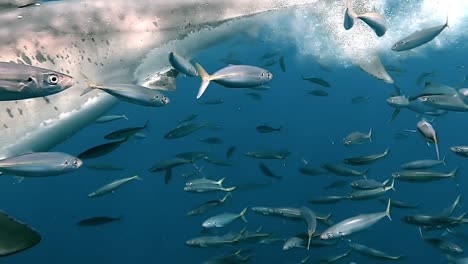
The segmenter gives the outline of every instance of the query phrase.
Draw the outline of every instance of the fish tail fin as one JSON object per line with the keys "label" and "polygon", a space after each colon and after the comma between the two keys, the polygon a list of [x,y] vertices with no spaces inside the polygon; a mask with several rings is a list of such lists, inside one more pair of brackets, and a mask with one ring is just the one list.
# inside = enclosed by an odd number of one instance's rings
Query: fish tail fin
{"label": "fish tail fin", "polygon": [[386,186],[390,180],[391,179],[389,179],[385,180],[382,184],[384,186]]}
{"label": "fish tail fin", "polygon": [[364,170],[363,175],[366,180],[367,178],[367,174],[368,176],[369,169],[365,169],[367,170]]}
{"label": "fish tail fin", "polygon": [[424,236],[423,235],[421,226],[417,227],[419,228],[419,232],[422,239],[424,240]]}
{"label": "fish tail fin", "polygon": [[227,192],[231,192],[235,190],[237,187],[230,187],[228,188],[224,188],[223,190]]}
{"label": "fish tail fin", "polygon": [[245,215],[248,209],[248,207],[246,207],[240,212],[239,216],[243,221],[247,223],[248,222],[245,217]]}
{"label": "fish tail fin", "polygon": [[130,120],[129,119],[126,115],[122,115],[122,118],[126,120]]}
{"label": "fish tail fin", "polygon": [[385,151],[384,152],[385,156],[386,155],[389,153],[390,147],[387,147]]}
{"label": "fish tail fin", "polygon": [[311,249],[310,248],[310,244],[312,236],[309,235],[308,240],[307,246],[307,250]]}
{"label": "fish tail fin", "polygon": [[389,220],[392,220],[390,213],[391,203],[391,199],[388,199],[388,205],[387,203],[386,213],[385,211],[387,218],[388,216]]}
{"label": "fish tail fin", "polygon": [[[25,177],[17,176],[12,177],[16,180],[16,184],[18,184],[23,183],[21,182],[25,179],[23,178]],[[0,173],[0,176],[4,174],[2,173]]]}
{"label": "fish tail fin", "polygon": [[445,167],[446,165],[446,161],[445,163],[446,159],[446,156],[444,156],[442,160],[442,163]]}
{"label": "fish tail fin", "polygon": [[149,126],[149,120],[147,120],[144,125],[143,128],[145,130],[146,130],[150,131]]}
{"label": "fish tail fin", "polygon": [[196,63],[195,65],[197,73],[201,77],[202,81],[196,98],[199,99],[203,94],[206,90],[211,80],[210,76],[200,64]]}
{"label": "fish tail fin", "polygon": [[450,178],[451,177],[454,177],[458,174],[459,168],[460,167],[456,167],[453,171],[449,173]]}
{"label": "fish tail fin", "polygon": [[440,160],[440,157],[438,143],[437,138],[434,138],[434,142],[436,151],[437,160]]}
{"label": "fish tail fin", "polygon": [[228,198],[232,196],[231,192],[229,192],[219,201],[222,203],[224,203],[227,199]]}
{"label": "fish tail fin", "polygon": [[139,175],[135,175],[134,178],[134,179],[142,181],[143,180]]}
{"label": "fish tail fin", "polygon": [[372,144],[372,128],[370,128],[368,135],[369,140]]}
{"label": "fish tail fin", "polygon": [[222,186],[224,181],[225,181],[226,177],[223,178],[216,182],[216,184],[220,185],[221,186]]}
{"label": "fish tail fin", "polygon": [[446,18],[445,27],[449,28],[450,30],[449,21],[449,17],[448,12],[447,10]]}
{"label": "fish tail fin", "polygon": [[394,192],[395,191],[397,190],[394,188],[394,180],[393,178],[390,186],[390,190],[391,188]]}

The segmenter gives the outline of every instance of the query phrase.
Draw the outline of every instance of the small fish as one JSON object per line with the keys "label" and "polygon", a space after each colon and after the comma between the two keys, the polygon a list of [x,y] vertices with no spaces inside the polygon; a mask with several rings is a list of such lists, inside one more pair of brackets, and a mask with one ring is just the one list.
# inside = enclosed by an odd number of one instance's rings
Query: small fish
{"label": "small fish", "polygon": [[344,159],[344,163],[352,165],[364,165],[372,163],[387,156],[389,152],[389,148],[387,148],[383,153],[379,153],[375,154],[362,156],[349,158]]}
{"label": "small fish", "polygon": [[367,175],[368,171],[368,169],[367,169],[363,171],[358,171],[347,167],[343,165],[337,164],[322,164],[321,167],[329,172],[339,176],[363,176]]}
{"label": "small fish", "polygon": [[394,179],[392,179],[392,183],[388,186],[384,185],[383,187],[375,188],[376,189],[358,190],[356,191],[347,196],[348,199],[355,200],[362,200],[371,199],[380,196],[384,195],[388,190],[394,190],[395,192],[394,185]]}
{"label": "small fish", "polygon": [[218,166],[226,167],[228,166],[232,166],[232,164],[224,160],[215,158],[211,156],[208,156],[204,157],[204,160],[209,163]]}
{"label": "small fish", "polygon": [[215,105],[222,104],[224,103],[224,99],[220,98],[212,98],[214,99],[209,99],[202,102],[200,102],[200,104],[209,105]]}
{"label": "small fish", "polygon": [[306,222],[308,227],[307,229],[308,237],[307,250],[309,250],[310,246],[311,239],[312,237],[315,233],[317,225],[317,218],[314,212],[308,208],[306,207],[301,207],[300,210],[301,214],[303,218]]}
{"label": "small fish", "polygon": [[211,200],[204,203],[191,210],[187,213],[188,216],[199,215],[204,213],[210,209],[217,207],[223,204],[224,204],[227,199],[227,198],[231,196],[231,193],[227,193],[222,199],[216,200]]}
{"label": "small fish", "polygon": [[380,259],[395,260],[399,260],[403,258],[402,254],[398,256],[393,256],[379,250],[365,246],[365,245],[354,243],[349,243],[350,247],[354,250],[364,255]]}
{"label": "small fish", "polygon": [[193,160],[181,158],[176,157],[171,159],[160,162],[155,163],[149,170],[151,172],[157,172],[166,171],[182,165],[187,164],[193,163]]}
{"label": "small fish", "polygon": [[55,94],[65,90],[74,85],[74,80],[71,76],[58,72],[43,68],[10,62],[0,62],[0,101],[10,101],[34,98],[43,97]]}
{"label": "small fish", "polygon": [[468,146],[454,146],[450,147],[451,148],[449,149],[457,155],[463,157],[468,157]]}
{"label": "small fish", "polygon": [[208,125],[204,122],[200,123],[185,123],[178,126],[165,134],[164,137],[166,139],[175,139],[184,137],[193,133],[198,130],[207,126]]}
{"label": "small fish", "polygon": [[260,57],[259,60],[263,60],[272,58],[277,56],[280,52],[278,51],[269,51],[271,52],[267,52]]}
{"label": "small fish", "polygon": [[231,158],[233,155],[236,149],[236,147],[237,146],[233,145],[229,147],[226,152],[226,156],[227,158]]}
{"label": "small fish", "polygon": [[302,79],[309,82],[325,87],[331,87],[331,84],[326,81],[323,79],[315,77],[306,77],[302,76]]}
{"label": "small fish", "polygon": [[448,173],[443,173],[434,171],[430,171],[422,170],[423,171],[415,170],[411,170],[396,172],[391,175],[396,179],[404,181],[413,182],[426,182],[444,179],[450,178],[454,178],[457,174],[459,170],[458,166],[452,172]]}
{"label": "small fish", "polygon": [[402,168],[406,170],[420,170],[429,169],[439,165],[445,165],[445,157],[441,160],[417,160],[406,163],[401,165]]}
{"label": "small fish", "polygon": [[219,236],[205,236],[193,238],[189,240],[186,241],[186,245],[194,247],[202,247],[202,248],[218,246],[227,245],[236,243],[240,241],[241,235],[233,236],[229,234],[225,234],[227,235]]}
{"label": "small fish", "polygon": [[369,142],[372,142],[372,127],[367,134],[360,132],[353,132],[347,136],[343,139],[343,142],[345,146],[348,146],[356,144],[362,144],[364,141],[369,140]]}
{"label": "small fish", "polygon": [[323,232],[320,236],[321,239],[335,239],[339,238],[367,229],[378,222],[385,217],[388,217],[391,221],[390,212],[390,200],[389,198],[387,208],[385,212],[372,213],[368,214],[361,214],[344,220],[332,226]]}
{"label": "small fish", "polygon": [[364,104],[369,103],[370,99],[370,97],[368,96],[356,96],[358,97],[354,97],[351,99],[351,103],[354,104]]}
{"label": "small fish", "polygon": [[[277,216],[289,219],[303,219],[300,208],[286,207],[252,207],[251,210],[255,212],[263,215],[272,216]],[[331,223],[331,214],[324,214],[316,212],[314,212],[316,216],[317,220],[319,220],[328,225],[329,224]]]}
{"label": "small fish", "polygon": [[0,173],[5,174],[11,174],[23,177],[35,177],[58,176],[79,169],[83,163],[80,159],[65,153],[59,152],[38,152],[34,153],[28,153],[0,160]]}
{"label": "small fish", "polygon": [[272,59],[268,60],[264,61],[265,62],[261,65],[264,67],[269,67],[274,65],[278,62],[277,61],[276,59]]}
{"label": "small fish", "polygon": [[94,123],[106,123],[122,119],[129,120],[126,115],[106,115],[108,116],[103,116],[94,121]]}
{"label": "small fish", "polygon": [[104,136],[104,138],[110,140],[119,139],[128,138],[148,128],[148,120],[143,127],[130,127],[118,130],[110,133]]}
{"label": "small fish", "polygon": [[234,191],[237,187],[225,187],[217,185],[209,184],[198,184],[194,185],[186,186],[184,188],[184,191],[189,192],[201,193],[210,192],[216,192],[221,191],[226,192],[230,192]]}
{"label": "small fish", "polygon": [[261,162],[259,165],[259,167],[261,171],[265,176],[276,179],[281,179],[282,177],[283,176],[279,176],[273,173],[265,164]]}
{"label": "small fish", "polygon": [[345,186],[348,185],[348,182],[343,180],[337,180],[335,181],[334,181],[324,187],[325,190],[340,188]]}
{"label": "small fish", "polygon": [[84,151],[78,155],[78,158],[83,159],[90,159],[100,157],[106,155],[110,153],[116,149],[122,144],[128,141],[128,138],[125,138],[121,140],[103,144],[95,146]]}
{"label": "small fish", "polygon": [[327,257],[322,258],[319,262],[319,264],[331,264],[336,262],[341,259],[346,257],[351,253],[351,249],[350,249],[345,252],[340,254]]}
{"label": "small fish", "polygon": [[258,125],[256,128],[257,132],[262,133],[281,132],[280,131],[282,130],[282,126],[277,127],[277,128],[264,124],[265,125]]}
{"label": "small fish", "polygon": [[316,176],[320,175],[327,174],[327,172],[316,168],[310,167],[301,167],[297,170],[302,174],[308,176]]}
{"label": "small fish", "polygon": [[379,57],[378,53],[373,53],[375,54],[370,54],[366,57],[359,60],[355,62],[359,67],[362,70],[371,76],[378,79],[390,84],[394,84],[394,79],[389,75],[381,61],[380,57]]}
{"label": "small fish", "polygon": [[193,113],[189,115],[188,115],[182,119],[177,121],[180,123],[185,123],[190,122],[197,118],[199,114],[197,113]]}
{"label": "small fish", "polygon": [[288,238],[283,245],[283,250],[285,251],[289,250],[293,248],[303,248],[306,246],[306,242],[303,238],[295,237],[290,237],[292,238]]}
{"label": "small fish", "polygon": [[222,144],[223,142],[223,140],[221,138],[217,137],[209,137],[205,138],[199,139],[199,141],[207,144]]}
{"label": "small fish", "polygon": [[205,220],[201,225],[205,228],[215,228],[223,227],[232,222],[240,218],[245,222],[247,223],[245,216],[246,213],[248,208],[244,208],[239,214],[227,213],[220,214],[209,218]]}
{"label": "small fish", "polygon": [[105,185],[101,187],[95,191],[87,195],[91,198],[102,196],[109,193],[113,193],[116,189],[125,184],[133,180],[141,180],[141,178],[137,175],[130,177],[117,180],[116,180]]}
{"label": "small fish", "polygon": [[330,196],[318,197],[310,199],[308,202],[314,204],[330,204],[338,202],[342,200],[346,199],[346,196],[338,196],[332,195]]}
{"label": "small fish", "polygon": [[315,90],[313,90],[308,92],[308,94],[321,97],[325,97],[329,95],[329,93],[323,90],[319,89]]}
{"label": "small fish", "polygon": [[200,151],[188,151],[190,152],[185,152],[176,154],[176,157],[182,159],[189,160],[193,162],[197,161],[198,160],[203,159],[211,154],[210,152]]}
{"label": "small fish", "polygon": [[453,242],[444,239],[433,237],[424,237],[421,228],[419,228],[420,230],[421,238],[426,242],[443,251],[448,254],[463,254],[464,250],[463,252],[463,248]]}
{"label": "small fish", "polygon": [[98,89],[104,91],[121,100],[134,104],[143,106],[156,107],[161,107],[169,104],[171,100],[156,89],[149,88],[138,85],[132,84],[114,84],[98,85],[93,83],[89,83],[88,88],[84,90],[81,96],[93,90],[94,89]]}
{"label": "small fish", "polygon": [[432,142],[435,144],[437,159],[438,160],[440,160],[439,150],[438,143],[438,139],[437,134],[435,130],[431,124],[424,119],[423,119],[417,123],[417,128],[420,133],[424,136],[427,141]]}
{"label": "small fish", "polygon": [[446,21],[443,25],[437,26],[432,27],[419,30],[405,37],[394,44],[391,49],[394,51],[403,51],[412,49],[420,46],[425,44],[429,42],[439,35],[448,25],[448,15]]}
{"label": "small fish", "polygon": [[286,68],[284,59],[286,58],[283,56],[282,55],[279,59],[279,63],[280,67],[283,72],[286,72]]}
{"label": "small fish", "polygon": [[213,81],[225,87],[232,88],[242,88],[253,87],[263,85],[267,83],[272,79],[273,75],[268,71],[264,69],[253,66],[245,65],[230,65],[210,75],[197,63],[195,66],[199,75],[202,79],[202,83],[199,90],[196,98],[199,99],[203,94],[207,88],[210,82]]}
{"label": "small fish", "polygon": [[424,72],[419,75],[417,79],[417,84],[420,86],[424,84],[426,79],[429,77],[431,77],[435,76],[435,72],[434,70],[430,72]]}
{"label": "small fish", "polygon": [[250,92],[248,93],[245,94],[254,100],[259,101],[263,98],[262,97],[259,93],[253,92]]}
{"label": "small fish", "polygon": [[219,180],[218,181],[203,177],[204,178],[193,179],[189,181],[186,182],[185,186],[204,185],[208,185],[223,186],[223,183],[226,178],[225,177]]}
{"label": "small fish", "polygon": [[119,216],[118,218],[103,216],[96,216],[98,217],[93,217],[84,219],[79,221],[77,224],[79,226],[97,226],[106,224],[117,221],[121,220],[121,218]]}
{"label": "small fish", "polygon": [[290,153],[290,152],[284,149],[282,150],[264,150],[250,151],[244,154],[246,155],[246,156],[259,159],[284,159],[291,154]]}
{"label": "small fish", "polygon": [[172,67],[177,70],[177,71],[186,75],[187,76],[194,77],[198,76],[198,74],[194,66],[187,60],[178,54],[174,52],[170,52],[169,55],[169,61]]}
{"label": "small fish", "polygon": [[389,180],[387,180],[384,182],[379,182],[373,179],[359,179],[361,180],[356,180],[350,183],[350,186],[355,189],[362,190],[369,190],[373,189],[382,188],[387,184]]}

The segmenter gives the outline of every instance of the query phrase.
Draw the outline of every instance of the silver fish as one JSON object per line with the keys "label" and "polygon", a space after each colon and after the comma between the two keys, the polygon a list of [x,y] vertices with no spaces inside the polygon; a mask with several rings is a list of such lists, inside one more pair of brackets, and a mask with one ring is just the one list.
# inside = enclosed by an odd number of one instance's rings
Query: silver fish
{"label": "silver fish", "polygon": [[350,247],[354,250],[364,255],[372,257],[381,259],[398,260],[404,257],[401,255],[397,256],[393,256],[379,250],[365,246],[365,245],[354,243],[349,243]]}
{"label": "silver fish", "polygon": [[425,44],[429,42],[439,35],[448,25],[448,17],[447,15],[446,22],[442,25],[428,28],[417,31],[400,40],[393,45],[391,49],[394,51],[403,51],[412,49],[420,46]]}
{"label": "silver fish", "polygon": [[157,107],[161,107],[166,105],[170,103],[170,99],[159,91],[155,89],[132,84],[108,84],[102,85],[90,84],[89,89],[87,89],[81,94],[82,96],[88,92],[93,89],[99,89],[108,93],[123,101],[138,105],[144,106]]}
{"label": "silver fish", "polygon": [[12,174],[23,177],[32,177],[55,176],[74,171],[81,167],[83,162],[80,159],[65,153],[57,152],[39,152],[35,153],[29,153],[4,159],[0,160],[0,173]]}
{"label": "silver fish", "polygon": [[263,85],[269,82],[273,77],[272,73],[264,69],[258,67],[246,65],[230,65],[210,75],[203,69],[201,65],[197,63],[195,66],[199,75],[202,79],[202,83],[200,87],[196,99],[200,98],[203,94],[207,88],[210,82],[213,81],[225,87],[232,88],[245,88],[259,86]]}
{"label": "silver fish", "polygon": [[379,153],[370,155],[356,157],[348,158],[344,159],[344,163],[350,164],[353,165],[363,165],[372,163],[387,156],[389,152],[389,148],[387,148],[383,153]]}
{"label": "silver fish", "polygon": [[108,116],[103,116],[95,120],[94,123],[106,123],[114,121],[121,119],[129,120],[126,115],[106,115]]}
{"label": "silver fish", "polygon": [[194,185],[185,186],[184,188],[184,191],[189,192],[201,193],[210,192],[216,192],[221,191],[226,192],[230,192],[234,191],[237,187],[226,187],[226,188],[222,186],[213,184],[196,184]]}
{"label": "silver fish", "polygon": [[239,214],[227,213],[220,214],[209,218],[205,220],[201,225],[205,228],[223,227],[239,218],[240,218],[245,222],[247,222],[245,215],[247,211],[248,208],[244,208]]}
{"label": "silver fish", "polygon": [[338,202],[342,200],[346,199],[346,196],[340,196],[332,195],[330,196],[318,197],[310,199],[308,202],[310,203],[317,204],[329,204]]}
{"label": "silver fish", "polygon": [[[429,159],[423,160],[417,160],[406,163],[401,165],[402,168],[406,170],[420,170],[429,169],[439,165],[445,165],[445,157],[441,160],[427,160]],[[452,151],[456,152],[453,150],[452,150]],[[468,147],[467,150],[468,152]]]}
{"label": "silver fish", "polygon": [[347,256],[351,253],[351,249],[350,249],[345,252],[337,255],[322,258],[319,262],[319,264],[329,264],[334,263],[341,259],[346,257]]}
{"label": "silver fish", "polygon": [[361,214],[344,220],[334,225],[323,232],[320,237],[322,239],[334,239],[349,235],[356,232],[364,230],[375,224],[385,217],[388,217],[391,221],[390,212],[390,200],[389,198],[386,211],[384,212],[365,214]]}
{"label": "silver fish", "polygon": [[148,120],[143,126],[139,127],[129,127],[117,130],[112,132],[105,135],[104,138],[110,140],[122,139],[130,137],[148,128]]}
{"label": "silver fish", "polygon": [[0,101],[10,101],[28,99],[52,95],[63,91],[74,85],[74,81],[73,77],[62,73],[47,69],[22,64],[18,64],[10,62],[0,62]]}
{"label": "silver fish", "polygon": [[307,229],[308,237],[307,249],[309,250],[310,246],[310,242],[312,237],[315,233],[317,225],[317,218],[314,212],[308,208],[306,207],[301,207],[300,210],[301,214],[303,218],[306,222],[308,227]]}
{"label": "silver fish", "polygon": [[262,159],[285,159],[290,153],[289,151],[285,150],[258,150],[254,151],[250,151],[245,153],[245,155],[253,158]]}
{"label": "silver fish", "polygon": [[362,200],[374,198],[380,196],[384,194],[389,190],[394,190],[395,192],[394,185],[394,179],[392,179],[392,181],[390,185],[389,186],[385,186],[373,189],[361,190],[356,191],[350,194],[347,198],[353,200]]}
{"label": "silver fish", "polygon": [[404,181],[415,182],[426,182],[444,179],[450,178],[454,178],[457,174],[459,170],[458,166],[452,172],[448,173],[443,173],[432,171],[424,171],[412,170],[396,172],[391,175],[396,179]]}
{"label": "silver fish", "polygon": [[371,143],[372,141],[372,127],[367,134],[361,132],[355,131],[357,132],[353,132],[346,136],[343,140],[344,145],[347,146],[353,145],[356,144],[362,144],[364,141],[369,140]]}
{"label": "silver fish", "polygon": [[227,193],[222,199],[216,200],[211,200],[204,203],[191,210],[186,214],[190,216],[197,215],[199,215],[204,213],[208,210],[219,206],[223,204],[224,204],[227,199],[227,198],[231,196],[231,193]]}
{"label": "silver fish", "polygon": [[199,75],[198,74],[194,66],[189,61],[178,54],[174,52],[170,52],[169,55],[169,61],[172,67],[173,67],[179,72],[191,77],[195,77]]}
{"label": "silver fish", "polygon": [[416,99],[418,100],[424,104],[437,109],[450,111],[461,112],[468,112],[468,106],[459,96],[443,95],[424,95],[426,96],[421,96]]}
{"label": "silver fish", "polygon": [[91,193],[88,194],[88,197],[92,198],[102,196],[106,194],[114,192],[115,190],[124,184],[125,184],[133,180],[141,180],[141,178],[137,175],[134,176],[117,180],[111,182],[101,187],[95,191]]}
{"label": "silver fish", "polygon": [[358,171],[345,166],[340,164],[322,164],[321,167],[329,172],[339,176],[363,176],[367,175],[368,171],[368,169],[367,169],[363,171]]}
{"label": "silver fish", "polygon": [[427,141],[432,142],[435,144],[437,159],[440,160],[439,150],[438,143],[438,139],[437,134],[435,130],[431,124],[424,119],[423,119],[417,123],[417,128],[420,133],[424,136]]}
{"label": "silver fish", "polygon": [[453,152],[457,155],[463,157],[468,157],[468,146],[454,146],[450,147],[450,148],[452,152]]}
{"label": "silver fish", "polygon": [[204,178],[193,179],[186,182],[185,186],[202,185],[200,184],[211,185],[223,186],[223,183],[226,178],[226,177],[223,178],[219,180],[218,181],[206,178],[202,177]]}
{"label": "silver fish", "polygon": [[382,188],[387,184],[389,180],[387,180],[384,182],[379,182],[373,179],[359,179],[361,180],[356,180],[350,183],[350,186],[355,189],[362,190],[367,190],[371,189]]}
{"label": "silver fish", "polygon": [[200,122],[202,123],[185,123],[178,126],[165,134],[164,137],[166,139],[175,139],[187,136],[198,130],[207,126],[208,125],[204,122]]}
{"label": "silver fish", "polygon": [[306,242],[303,238],[297,237],[290,237],[292,238],[288,238],[283,245],[283,250],[285,251],[289,250],[293,248],[301,248],[305,247],[306,243]]}

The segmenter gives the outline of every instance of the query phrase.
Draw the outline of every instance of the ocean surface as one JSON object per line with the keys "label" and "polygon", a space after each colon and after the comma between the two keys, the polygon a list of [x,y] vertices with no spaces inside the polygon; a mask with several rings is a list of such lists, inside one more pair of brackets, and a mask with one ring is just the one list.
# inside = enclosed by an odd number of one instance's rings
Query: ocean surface
{"label": "ocean surface", "polygon": [[[248,263],[299,263],[309,255],[308,263],[317,263],[321,258],[345,252],[350,241],[381,250],[392,255],[405,255],[398,263],[447,263],[446,253],[422,240],[418,227],[401,221],[402,216],[417,214],[436,214],[444,210],[461,194],[462,203],[453,213],[457,217],[467,211],[465,199],[467,193],[466,160],[450,151],[451,146],[467,144],[468,113],[451,112],[439,117],[424,116],[405,109],[391,122],[393,108],[385,102],[395,91],[395,86],[371,77],[352,63],[354,55],[359,54],[368,46],[377,45],[382,62],[404,95],[415,95],[423,89],[416,81],[423,72],[435,72],[424,81],[465,87],[467,48],[466,44],[467,4],[458,4],[463,1],[447,1],[450,27],[428,44],[404,53],[393,52],[389,48],[394,41],[417,28],[443,24],[447,11],[440,8],[446,1],[398,1],[378,2],[376,10],[384,12],[389,22],[388,35],[379,40],[372,32],[364,31],[362,40],[355,34],[342,47],[344,33],[326,29],[328,18],[319,22],[315,10],[307,15],[302,11],[275,25],[264,25],[252,36],[241,35],[203,51],[190,61],[200,63],[210,74],[226,66],[225,58],[238,60],[243,64],[262,67],[274,73],[268,90],[231,89],[212,83],[201,99],[195,99],[201,78],[177,77],[177,91],[164,93],[172,100],[169,105],[159,108],[148,108],[121,102],[108,114],[125,114],[129,119],[103,124],[91,124],[52,150],[77,155],[88,148],[106,142],[102,136],[121,128],[150,124],[143,132],[146,138],[132,138],[115,151],[101,158],[86,161],[80,170],[63,176],[24,180],[20,184],[10,177],[1,179],[2,210],[37,230],[42,236],[42,241],[33,248],[1,259],[2,263],[196,263],[241,249],[251,249],[253,256]],[[345,158],[382,152],[390,147],[388,156],[372,164],[355,167],[360,170],[369,169],[367,177],[382,181],[392,178],[391,173],[401,170],[400,165],[411,160],[436,158],[434,144],[429,145],[420,134],[403,130],[416,130],[416,123],[425,117],[430,121],[438,133],[441,158],[446,156],[446,165],[438,167],[438,171],[449,172],[458,166],[461,170],[455,178],[425,183],[394,182],[396,191],[391,190],[383,197],[421,204],[417,209],[391,208],[391,220],[385,218],[367,230],[339,239],[337,245],[283,250],[283,240],[269,245],[253,242],[242,242],[228,246],[205,248],[188,247],[186,240],[203,235],[201,223],[209,217],[224,212],[238,213],[244,208],[257,206],[290,207],[306,206],[315,211],[332,214],[331,220],[335,223],[359,214],[385,211],[386,204],[374,199],[359,201],[346,200],[333,204],[310,204],[309,199],[327,195],[346,195],[353,191],[349,186],[325,190],[325,186],[337,180],[351,181],[363,177],[344,177],[331,174],[307,176],[298,171],[298,167],[308,166],[318,168],[324,163],[339,163]],[[247,223],[239,220],[207,234],[224,234],[230,231],[238,232],[245,227],[252,232],[258,229],[284,239],[307,231],[305,222],[260,215],[249,209],[246,215]],[[187,212],[203,202],[222,198],[224,193],[188,193],[183,190],[186,180],[181,174],[196,171],[193,177],[226,178],[224,186],[239,186],[225,204],[197,216],[187,216]],[[188,151],[208,151],[218,158],[229,162],[231,166],[217,166],[201,160],[174,169],[172,179],[165,185],[163,172],[153,173],[148,170],[155,163],[173,158],[176,154]],[[172,140],[165,139],[164,135],[179,124],[179,120],[193,113],[199,114],[193,122],[205,121],[221,129],[202,129],[186,137]],[[86,195],[110,181],[139,174],[142,180],[130,182],[112,194],[90,199]],[[262,149],[287,150],[292,154],[281,160],[261,160],[248,157],[244,153]],[[121,217],[120,221],[98,226],[85,227],[76,225],[82,219],[101,215]],[[342,139],[354,131],[367,132],[372,128],[372,141],[347,147]],[[353,252],[336,263],[376,263],[381,261]],[[466,249],[468,242],[441,230],[424,233],[452,241]],[[123,171],[101,171],[89,169],[86,165],[104,163],[122,167]],[[281,131],[263,134],[256,131],[256,127],[263,124],[282,127]],[[323,87],[303,80],[302,76],[321,78],[329,83],[331,87]],[[261,161],[282,179],[266,177],[259,169]],[[224,142],[216,145],[203,143],[200,139],[215,136]],[[201,102],[218,98],[225,100],[222,104],[206,105]],[[319,89],[327,92],[328,96],[315,96],[307,93]],[[226,150],[233,145],[237,148],[231,158],[226,158]],[[352,104],[354,97],[369,97],[364,103]],[[319,221],[317,231],[322,232],[328,227]],[[260,59],[264,54],[273,52],[271,59]],[[279,65],[280,58],[284,59],[285,71]],[[465,225],[455,230],[468,233]],[[335,20],[342,20],[343,14],[337,12]],[[256,93],[260,98],[254,97],[247,93]],[[365,2],[364,8],[373,4]]]}

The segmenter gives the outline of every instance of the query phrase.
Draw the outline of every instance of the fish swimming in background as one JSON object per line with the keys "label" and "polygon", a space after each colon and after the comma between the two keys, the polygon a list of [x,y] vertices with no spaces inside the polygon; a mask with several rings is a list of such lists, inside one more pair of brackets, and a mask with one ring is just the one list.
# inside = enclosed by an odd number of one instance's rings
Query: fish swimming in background
{"label": "fish swimming in background", "polygon": [[372,127],[366,135],[366,133],[358,132],[360,131],[353,132],[346,136],[343,140],[344,145],[347,146],[358,144],[362,144],[364,141],[369,140],[369,142],[372,142]]}
{"label": "fish swimming in background", "polygon": [[438,139],[437,134],[435,130],[431,124],[424,119],[423,119],[417,123],[417,128],[418,130],[424,137],[428,142],[433,142],[435,145],[437,160],[440,160],[439,150],[438,143]]}
{"label": "fish swimming in background", "polygon": [[22,64],[18,64],[11,62],[0,62],[0,101],[10,101],[28,99],[52,95],[63,91],[75,85],[73,77],[62,73],[47,69]]}
{"label": "fish swimming in background", "polygon": [[203,69],[201,65],[197,63],[195,66],[199,75],[202,79],[202,83],[200,87],[196,98],[199,99],[203,94],[207,88],[210,82],[213,81],[225,87],[232,88],[244,88],[260,86],[265,84],[269,82],[273,77],[272,73],[264,69],[258,67],[247,65],[230,65],[217,71],[211,75],[210,75]]}
{"label": "fish swimming in background", "polygon": [[88,197],[92,198],[102,196],[106,194],[112,193],[117,189],[123,185],[131,181],[136,180],[142,180],[138,175],[134,175],[134,176],[116,180],[109,183],[101,187],[95,191],[91,193],[88,194]]}
{"label": "fish swimming in background", "polygon": [[98,226],[121,220],[121,217],[117,217],[99,216],[95,216],[97,217],[92,217],[81,220],[76,224],[79,226]]}
{"label": "fish swimming in background", "polygon": [[84,151],[78,155],[78,158],[83,159],[90,159],[100,157],[108,154],[115,150],[122,144],[128,141],[128,137],[121,140],[112,142],[106,143],[92,147]]}
{"label": "fish swimming in background", "polygon": [[106,123],[111,122],[122,119],[127,120],[129,120],[127,116],[125,115],[106,115],[108,116],[103,116],[95,120],[94,123]]}

